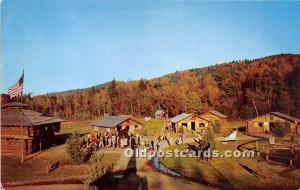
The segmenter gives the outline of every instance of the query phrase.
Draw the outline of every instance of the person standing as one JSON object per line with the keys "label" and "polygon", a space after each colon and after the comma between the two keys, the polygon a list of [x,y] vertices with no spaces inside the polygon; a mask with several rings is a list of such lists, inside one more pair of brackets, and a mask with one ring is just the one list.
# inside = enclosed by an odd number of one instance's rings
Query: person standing
{"label": "person standing", "polygon": [[104,139],[102,134],[100,132],[99,139],[99,148],[104,148]]}
{"label": "person standing", "polygon": [[114,133],[112,136],[112,147],[115,148],[116,144],[116,137]]}
{"label": "person standing", "polygon": [[168,143],[169,141],[169,146],[171,146],[172,140],[172,136],[170,134],[169,138]]}
{"label": "person standing", "polygon": [[152,138],[151,142],[151,146],[154,150],[154,140]]}
{"label": "person standing", "polygon": [[136,145],[136,142],[134,136],[131,136],[131,140],[130,145],[131,143],[131,149],[134,149]]}

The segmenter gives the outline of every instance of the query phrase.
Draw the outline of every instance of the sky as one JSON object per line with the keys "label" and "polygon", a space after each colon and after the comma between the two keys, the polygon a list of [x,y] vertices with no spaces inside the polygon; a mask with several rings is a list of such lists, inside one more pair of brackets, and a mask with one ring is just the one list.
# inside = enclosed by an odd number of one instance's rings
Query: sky
{"label": "sky", "polygon": [[138,1],[64,0],[4,0],[1,5],[1,92],[6,93],[9,86],[14,84],[19,78],[24,68],[25,73],[24,86],[25,93],[31,92],[35,95],[88,87],[110,81],[114,78],[118,80],[137,80],[141,78],[150,79],[173,72],[193,68],[198,68],[234,60],[251,59],[282,53],[300,53],[300,2],[211,2],[178,0],[170,1],[163,0],[159,1]]}

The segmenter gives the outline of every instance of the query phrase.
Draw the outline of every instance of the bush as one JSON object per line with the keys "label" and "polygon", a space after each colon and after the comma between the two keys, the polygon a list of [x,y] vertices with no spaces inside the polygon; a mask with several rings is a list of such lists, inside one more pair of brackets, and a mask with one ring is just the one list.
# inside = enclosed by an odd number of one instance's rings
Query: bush
{"label": "bush", "polygon": [[96,153],[92,155],[91,159],[91,163],[90,170],[88,171],[86,180],[84,182],[84,188],[85,190],[89,190],[94,189],[92,185],[94,182],[103,176],[109,173],[112,169],[113,168],[109,168],[103,165],[103,160],[104,156],[103,153]]}
{"label": "bush", "polygon": [[205,132],[204,137],[203,135],[202,145],[204,145],[204,146],[209,144],[210,145],[210,149],[213,149],[211,150],[215,149],[215,143],[214,130],[212,128],[208,127]]}
{"label": "bush", "polygon": [[66,150],[69,157],[72,162],[77,164],[81,163],[85,160],[86,154],[83,149],[84,144],[83,141],[80,136],[77,132],[73,132],[67,140],[66,144],[67,144]]}
{"label": "bush", "polygon": [[214,133],[218,133],[216,134],[220,133],[221,129],[221,124],[217,121],[212,124],[214,132]]}
{"label": "bush", "polygon": [[273,122],[273,126],[272,124],[270,129],[272,133],[273,132],[275,136],[281,137],[285,136],[288,132],[289,128],[289,124],[288,123],[280,122],[275,122],[274,124]]}

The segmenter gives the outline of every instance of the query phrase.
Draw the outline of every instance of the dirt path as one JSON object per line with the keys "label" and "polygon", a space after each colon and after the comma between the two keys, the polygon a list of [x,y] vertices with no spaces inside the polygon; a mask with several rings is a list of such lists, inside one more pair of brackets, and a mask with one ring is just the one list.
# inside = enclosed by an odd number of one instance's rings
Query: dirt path
{"label": "dirt path", "polygon": [[136,162],[137,171],[137,175],[141,177],[141,178],[145,178],[147,179],[148,189],[167,189],[173,190],[188,189],[190,190],[203,189],[207,190],[212,189],[217,189],[212,187],[211,187],[190,181],[189,181],[183,178],[177,177],[173,177],[159,172],[154,170],[149,164],[150,161],[146,158],[138,158]]}
{"label": "dirt path", "polygon": [[[194,182],[188,180],[180,177],[173,177],[155,170],[151,164],[150,160],[147,158],[143,158],[139,157],[134,159],[135,158],[130,158],[126,157],[124,151],[120,156],[120,158],[115,166],[114,171],[126,170],[130,170],[131,173],[128,178],[142,179],[142,190],[145,185],[149,190],[154,189],[164,189],[169,190],[167,189],[177,190],[182,189],[196,190],[206,189],[204,190],[217,189],[212,187],[204,185]],[[186,138],[185,143],[193,142],[193,138]],[[168,147],[167,143],[163,143],[163,148]]]}

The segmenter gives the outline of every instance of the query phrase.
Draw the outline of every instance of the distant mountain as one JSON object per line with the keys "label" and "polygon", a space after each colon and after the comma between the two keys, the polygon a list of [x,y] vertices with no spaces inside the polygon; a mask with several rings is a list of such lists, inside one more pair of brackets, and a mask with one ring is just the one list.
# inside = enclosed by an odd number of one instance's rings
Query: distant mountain
{"label": "distant mountain", "polygon": [[252,60],[246,60],[234,61],[202,68],[196,68],[168,74],[164,76],[149,80],[144,79],[126,82],[113,80],[113,81],[87,88],[47,94],[34,97],[27,97],[25,100],[37,110],[68,118],[79,119],[95,117],[105,112],[111,114],[128,114],[148,116],[152,116],[156,109],[167,109],[170,116],[185,112],[196,113],[198,114],[208,110],[215,109],[233,118],[250,118],[255,116],[254,104],[257,106],[259,114],[271,111],[279,111],[296,116],[300,117],[300,54],[280,54]]}

